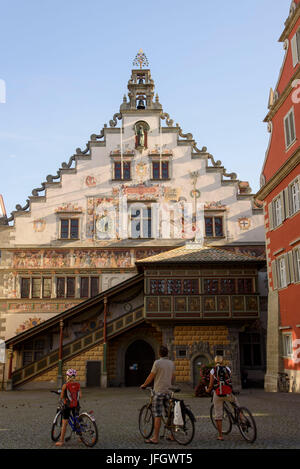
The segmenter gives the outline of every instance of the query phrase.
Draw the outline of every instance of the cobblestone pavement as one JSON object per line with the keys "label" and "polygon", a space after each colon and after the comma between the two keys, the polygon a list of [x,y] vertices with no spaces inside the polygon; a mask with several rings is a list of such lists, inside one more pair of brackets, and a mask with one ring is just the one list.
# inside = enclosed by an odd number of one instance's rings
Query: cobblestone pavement
{"label": "cobblestone pavement", "polygon": [[[186,449],[212,449],[216,448],[229,449],[300,449],[300,426],[299,422],[300,394],[276,393],[266,393],[262,390],[243,390],[239,397],[240,404],[249,408],[254,415],[257,425],[258,437],[254,444],[244,442],[236,426],[223,442],[216,441],[216,432],[210,421],[209,412],[211,403],[209,398],[195,398],[189,390],[177,395],[190,405],[197,419],[195,436],[193,441]],[[45,449],[56,448],[50,437],[51,426],[56,410],[57,396],[46,390],[33,391],[17,390],[12,392],[0,392],[0,449],[7,448],[31,449],[38,448]],[[108,389],[83,389],[82,410],[94,410],[99,432],[99,440],[95,448],[102,449],[113,449],[150,448],[143,441],[138,429],[138,418],[139,410],[148,398],[148,392],[135,388],[110,388]],[[175,443],[162,440],[155,448],[160,449],[178,450],[183,448]],[[85,448],[83,444],[74,439],[66,443],[65,448]]]}

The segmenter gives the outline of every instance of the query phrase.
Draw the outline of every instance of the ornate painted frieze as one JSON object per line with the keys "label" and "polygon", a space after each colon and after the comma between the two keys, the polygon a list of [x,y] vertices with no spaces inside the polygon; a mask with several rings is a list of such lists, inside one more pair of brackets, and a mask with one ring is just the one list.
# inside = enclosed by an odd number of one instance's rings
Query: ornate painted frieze
{"label": "ornate painted frieze", "polygon": [[56,213],[67,212],[76,212],[74,213],[82,212],[83,210],[83,208],[79,206],[75,203],[63,203],[61,206],[57,207],[55,211]]}

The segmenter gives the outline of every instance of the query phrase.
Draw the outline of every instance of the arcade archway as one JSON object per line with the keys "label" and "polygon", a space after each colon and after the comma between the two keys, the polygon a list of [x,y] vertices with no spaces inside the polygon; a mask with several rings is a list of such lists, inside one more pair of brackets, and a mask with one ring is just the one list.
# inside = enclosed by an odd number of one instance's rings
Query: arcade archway
{"label": "arcade archway", "polygon": [[143,340],[135,340],[132,344],[128,346],[125,356],[125,386],[140,386],[144,382],[151,370],[153,363],[155,359],[155,354],[153,349],[150,344]]}

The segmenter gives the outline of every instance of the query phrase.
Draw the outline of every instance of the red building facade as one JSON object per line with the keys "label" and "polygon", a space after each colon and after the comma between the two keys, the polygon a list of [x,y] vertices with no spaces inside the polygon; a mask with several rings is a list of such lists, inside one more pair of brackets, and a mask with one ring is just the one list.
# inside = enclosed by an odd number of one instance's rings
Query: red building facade
{"label": "red building facade", "polygon": [[270,91],[268,113],[264,121],[268,123],[270,139],[261,175],[261,188],[257,195],[264,203],[269,289],[268,306],[267,367],[265,386],[266,391],[275,391],[282,389],[281,377],[284,377],[284,384],[289,391],[300,392],[300,144],[300,0],[294,0],[291,5],[289,15],[284,25],[284,30],[279,39],[286,51],[276,87]]}

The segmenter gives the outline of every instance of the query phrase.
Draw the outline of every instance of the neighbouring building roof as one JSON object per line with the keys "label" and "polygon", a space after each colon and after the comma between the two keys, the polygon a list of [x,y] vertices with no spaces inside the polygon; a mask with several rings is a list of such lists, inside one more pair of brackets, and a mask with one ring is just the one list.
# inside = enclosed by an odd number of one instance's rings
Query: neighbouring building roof
{"label": "neighbouring building roof", "polygon": [[212,263],[235,262],[254,262],[261,261],[265,262],[265,255],[260,255],[255,257],[248,254],[232,252],[231,250],[217,247],[198,247],[192,243],[190,243],[175,249],[149,257],[136,262],[137,265],[147,264],[162,263],[168,264],[171,263]]}

